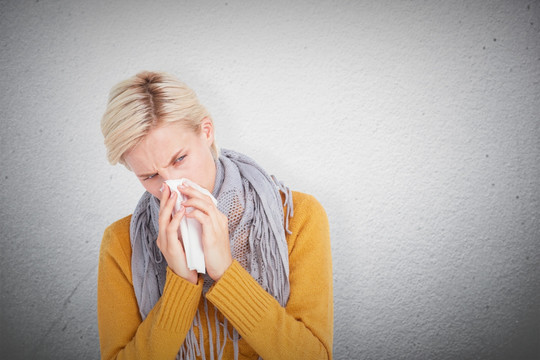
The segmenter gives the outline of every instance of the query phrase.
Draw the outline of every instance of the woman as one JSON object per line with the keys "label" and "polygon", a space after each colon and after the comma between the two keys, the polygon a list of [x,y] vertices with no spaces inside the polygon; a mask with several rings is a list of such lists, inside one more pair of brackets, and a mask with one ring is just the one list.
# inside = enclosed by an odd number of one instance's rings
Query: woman
{"label": "woman", "polygon": [[[122,163],[135,174],[146,190],[133,214],[110,225],[105,231],[100,252],[98,283],[98,320],[102,358],[189,359],[328,359],[332,358],[333,324],[332,278],[328,222],[323,208],[312,196],[290,191],[246,156],[232,151],[216,149],[212,119],[193,91],[175,78],[165,73],[143,72],[113,87],[102,124],[110,164]],[[181,237],[178,230],[183,217],[195,219],[201,224],[206,274],[200,274],[188,268]],[[163,181],[186,178],[210,192],[217,201],[217,206],[209,195],[185,183],[177,189],[186,199],[175,214],[173,210],[177,196]]]}

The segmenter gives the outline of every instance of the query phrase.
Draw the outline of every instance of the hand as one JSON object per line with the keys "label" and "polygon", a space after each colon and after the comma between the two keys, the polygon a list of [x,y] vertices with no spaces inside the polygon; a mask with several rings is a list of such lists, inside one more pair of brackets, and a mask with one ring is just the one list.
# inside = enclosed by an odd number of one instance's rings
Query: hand
{"label": "hand", "polygon": [[201,225],[202,229],[202,242],[207,273],[214,281],[218,281],[232,263],[232,257],[230,247],[228,229],[228,220],[226,216],[218,210],[211,198],[185,183],[177,188],[188,199],[181,203],[185,207],[192,207],[193,211],[185,214],[186,217],[197,219]]}
{"label": "hand", "polygon": [[172,211],[176,202],[177,195],[174,191],[172,194],[168,186],[164,185],[160,203],[159,222],[159,232],[157,240],[157,245],[163,254],[169,266],[173,272],[194,284],[197,284],[198,276],[196,270],[189,270],[182,242],[178,237],[178,229],[182,218],[185,214],[185,208],[183,208],[172,217]]}

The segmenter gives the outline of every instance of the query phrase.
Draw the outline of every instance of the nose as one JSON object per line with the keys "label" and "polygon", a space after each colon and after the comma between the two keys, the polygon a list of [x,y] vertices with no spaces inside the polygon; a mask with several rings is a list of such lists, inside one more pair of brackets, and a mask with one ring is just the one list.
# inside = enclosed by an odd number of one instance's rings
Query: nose
{"label": "nose", "polygon": [[166,168],[162,169],[161,168],[158,172],[158,175],[165,181],[173,179],[171,172]]}
{"label": "nose", "polygon": [[161,175],[160,173],[160,177],[163,182],[168,181],[166,180],[171,180],[171,179],[170,177],[166,175]]}
{"label": "nose", "polygon": [[155,186],[153,190],[154,190],[153,194],[159,199],[161,200],[162,192],[164,184],[165,181],[173,179],[170,172],[166,169],[159,169],[157,172],[157,176],[160,180],[156,182],[153,184]]}
{"label": "nose", "polygon": [[158,174],[161,178],[163,181],[180,179],[181,175],[178,170],[173,168],[174,167],[168,167],[166,168],[158,169]]}

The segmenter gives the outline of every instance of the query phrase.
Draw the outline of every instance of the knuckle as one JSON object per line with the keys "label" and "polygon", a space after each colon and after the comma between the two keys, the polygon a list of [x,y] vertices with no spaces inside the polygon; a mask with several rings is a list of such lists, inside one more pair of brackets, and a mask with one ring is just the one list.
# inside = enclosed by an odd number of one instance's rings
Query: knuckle
{"label": "knuckle", "polygon": [[209,220],[207,216],[201,216],[200,218],[200,222],[204,225],[208,225],[209,224]]}

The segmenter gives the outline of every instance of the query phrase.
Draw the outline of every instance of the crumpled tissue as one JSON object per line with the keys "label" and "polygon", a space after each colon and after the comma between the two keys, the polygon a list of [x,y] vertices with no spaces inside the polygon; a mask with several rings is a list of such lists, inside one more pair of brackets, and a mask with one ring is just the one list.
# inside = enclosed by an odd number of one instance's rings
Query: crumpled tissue
{"label": "crumpled tissue", "polygon": [[[187,265],[190,270],[197,270],[198,273],[205,273],[205,263],[202,242],[202,225],[194,218],[188,218],[184,216],[181,221],[179,231],[183,241],[184,249],[186,255]],[[177,196],[177,200],[173,211],[173,215],[180,210],[182,201],[186,200],[183,194],[177,189],[179,185],[185,184],[198,190],[211,198],[215,205],[217,205],[217,201],[210,192],[197,184],[185,178],[174,180],[168,180],[164,182],[170,187],[171,192],[176,192]],[[194,209],[191,207],[186,207],[186,213],[190,213]]]}

